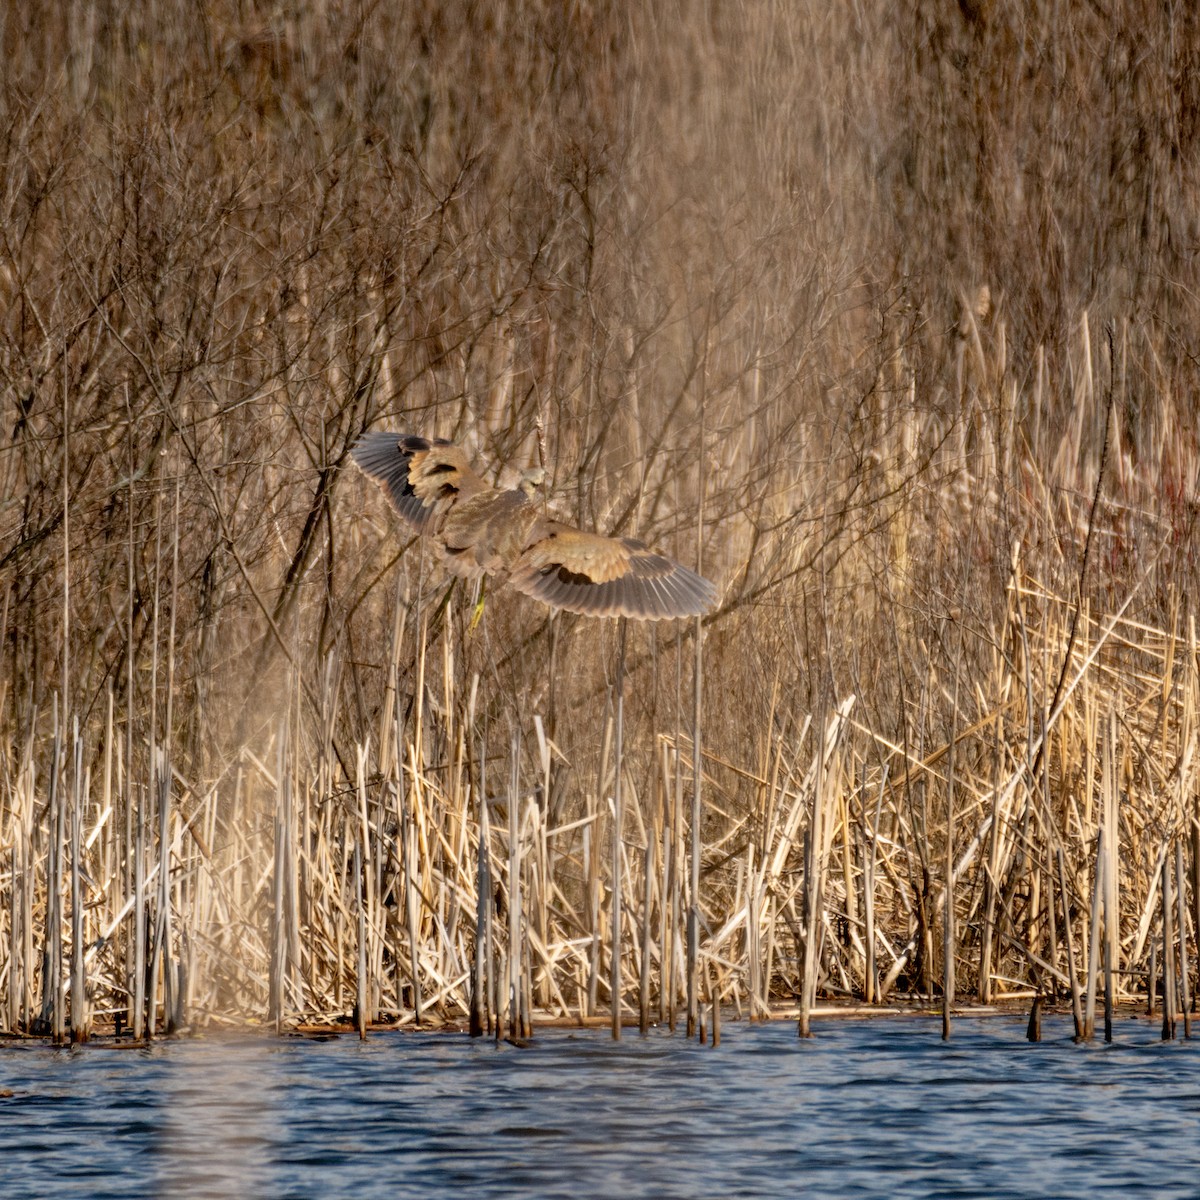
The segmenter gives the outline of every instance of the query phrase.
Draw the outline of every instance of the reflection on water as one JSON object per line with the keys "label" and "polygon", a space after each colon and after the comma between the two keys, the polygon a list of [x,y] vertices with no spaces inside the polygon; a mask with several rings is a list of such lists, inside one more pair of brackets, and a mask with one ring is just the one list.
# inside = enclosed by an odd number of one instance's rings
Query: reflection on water
{"label": "reflection on water", "polygon": [[5,1196],[423,1197],[441,1195],[547,1197],[1057,1197],[1200,1196],[1200,1080],[1194,1043],[1158,1043],[1152,1026],[1131,1019],[1119,1028],[1117,1045],[1075,1046],[1066,1020],[1046,1019],[1042,1044],[1029,1045],[1018,1019],[959,1020],[947,1045],[933,1019],[884,1018],[820,1023],[812,1041],[798,1042],[792,1024],[726,1025],[716,1051],[661,1032],[615,1044],[602,1032],[543,1031],[525,1050],[451,1035],[376,1034],[369,1039],[194,1041],[157,1044],[148,1050],[18,1048],[0,1052],[0,1085],[15,1093],[0,1102],[5,1147],[0,1162],[0,1192]]}

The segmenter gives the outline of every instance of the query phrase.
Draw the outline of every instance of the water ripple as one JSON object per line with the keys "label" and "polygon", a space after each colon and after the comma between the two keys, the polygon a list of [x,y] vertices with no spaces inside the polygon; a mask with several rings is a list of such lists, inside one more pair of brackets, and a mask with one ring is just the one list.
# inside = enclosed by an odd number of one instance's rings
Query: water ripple
{"label": "water ripple", "polygon": [[790,1024],[726,1025],[720,1049],[703,1048],[660,1031],[614,1043],[602,1032],[544,1031],[523,1050],[451,1035],[378,1034],[369,1039],[184,1041],[117,1053],[96,1045],[67,1051],[25,1048],[0,1053],[0,1084],[14,1093],[0,1101],[6,1145],[0,1177],[4,1196],[353,1197],[357,1200],[463,1192],[478,1197],[770,1197],[1027,1197],[1194,1196],[1200,1159],[1200,1090],[1195,1085],[1196,1044],[1160,1044],[1145,1023],[1123,1023],[1118,1047],[1072,1045],[1067,1021],[1047,1019],[1043,1044],[1029,1045],[1020,1020],[960,1021],[950,1043],[942,1044],[936,1020],[888,1019],[819,1023],[816,1038],[799,1043]]}

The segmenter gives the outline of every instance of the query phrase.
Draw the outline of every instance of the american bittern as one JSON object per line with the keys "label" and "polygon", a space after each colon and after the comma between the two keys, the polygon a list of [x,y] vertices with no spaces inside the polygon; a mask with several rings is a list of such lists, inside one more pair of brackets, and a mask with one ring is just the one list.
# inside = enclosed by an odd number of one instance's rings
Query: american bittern
{"label": "american bittern", "polygon": [[530,479],[517,489],[494,489],[472,470],[463,449],[445,440],[377,431],[364,436],[350,451],[359,468],[378,481],[399,514],[417,532],[434,538],[452,572],[467,579],[497,573],[520,591],[556,608],[586,615],[656,619],[698,615],[711,607],[717,598],[714,585],[686,567],[631,538],[609,537],[584,531],[544,514],[534,498]]}

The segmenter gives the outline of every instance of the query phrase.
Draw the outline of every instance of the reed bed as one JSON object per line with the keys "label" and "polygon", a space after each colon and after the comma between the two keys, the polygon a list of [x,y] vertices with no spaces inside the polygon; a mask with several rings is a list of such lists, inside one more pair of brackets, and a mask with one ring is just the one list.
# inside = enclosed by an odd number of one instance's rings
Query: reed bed
{"label": "reed bed", "polygon": [[[1098,1007],[1158,992],[1171,1028],[1195,991],[1187,969],[1195,925],[1195,628],[1155,631],[1115,614],[1079,617],[1059,599],[1013,574],[1011,627],[1001,632],[994,668],[952,742],[907,752],[863,722],[855,697],[762,740],[756,761],[737,764],[701,749],[701,822],[695,838],[688,798],[694,787],[691,732],[656,730],[645,761],[624,753],[617,793],[616,686],[594,713],[597,762],[574,796],[555,786],[563,755],[538,713],[511,728],[508,755],[488,753],[479,674],[464,677],[445,631],[435,673],[410,682],[430,708],[412,700],[400,636],[376,737],[352,747],[353,780],[339,781],[328,742],[294,713],[268,733],[264,757],[245,747],[216,778],[196,787],[159,750],[150,782],[135,777],[110,695],[97,746],[78,731],[52,739],[44,764],[31,738],[5,783],[4,973],[7,1029],[86,1039],[96,1019],[147,1034],[211,1022],[459,1024],[528,1037],[533,1015],[669,1022],[726,1004],[755,1021],[794,1001],[803,1027],[820,995],[882,1004],[901,995],[946,996],[947,947],[959,985],[981,1003],[1034,996],[1073,1005],[1081,1037],[1092,1036]],[[430,643],[418,635],[415,670],[428,669]],[[329,688],[317,700],[334,724],[338,697]],[[687,954],[688,913],[696,912],[696,959]],[[686,866],[693,843],[700,854],[698,891]],[[953,847],[949,889],[939,843]],[[1058,677],[1066,680],[1054,709],[1046,702]],[[941,818],[953,793],[951,839]]]}
{"label": "reed bed", "polygon": [[[960,1003],[1031,1002],[1069,1004],[1081,1039],[1111,1032],[1114,1007],[1136,998],[1186,1034],[1197,986],[1200,855],[1196,768],[1196,264],[1190,246],[1199,129],[1187,66],[1200,30],[1186,13],[1061,14],[997,2],[930,17],[922,6],[865,5],[846,15],[690,6],[632,17],[622,7],[310,6],[289,16],[163,0],[128,13],[97,2],[9,11],[0,30],[12,68],[0,86],[7,138],[0,152],[0,1020],[7,1032],[80,1040],[113,1028],[140,1038],[218,1024],[456,1025],[520,1041],[542,1019],[672,1025],[719,1043],[721,1010],[755,1021],[787,1010],[804,1035],[823,1001],[940,1003],[945,1036]],[[457,587],[349,464],[348,449],[367,427],[454,437],[503,471],[545,465],[554,506],[579,523],[652,541],[720,583],[721,605],[700,622],[638,625],[553,615],[517,595]]]}

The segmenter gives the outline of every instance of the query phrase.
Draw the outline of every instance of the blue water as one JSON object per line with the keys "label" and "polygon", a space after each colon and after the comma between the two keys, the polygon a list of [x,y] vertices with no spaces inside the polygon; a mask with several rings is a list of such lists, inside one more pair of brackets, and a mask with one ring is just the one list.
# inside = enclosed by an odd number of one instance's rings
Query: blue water
{"label": "blue water", "polygon": [[1066,1020],[1047,1018],[1042,1044],[1026,1043],[1023,1020],[1000,1018],[959,1020],[947,1045],[934,1019],[896,1018],[817,1022],[815,1039],[799,1042],[790,1021],[761,1026],[726,1023],[716,1050],[661,1032],[613,1043],[605,1031],[543,1031],[524,1049],[448,1034],[379,1033],[367,1040],[183,1040],[141,1050],[18,1048],[0,1050],[0,1084],[15,1094],[0,1100],[0,1195],[7,1197],[438,1197],[839,1197],[1200,1197],[1200,1043],[1160,1043],[1152,1025],[1128,1019],[1117,1026],[1117,1044],[1074,1045]]}

